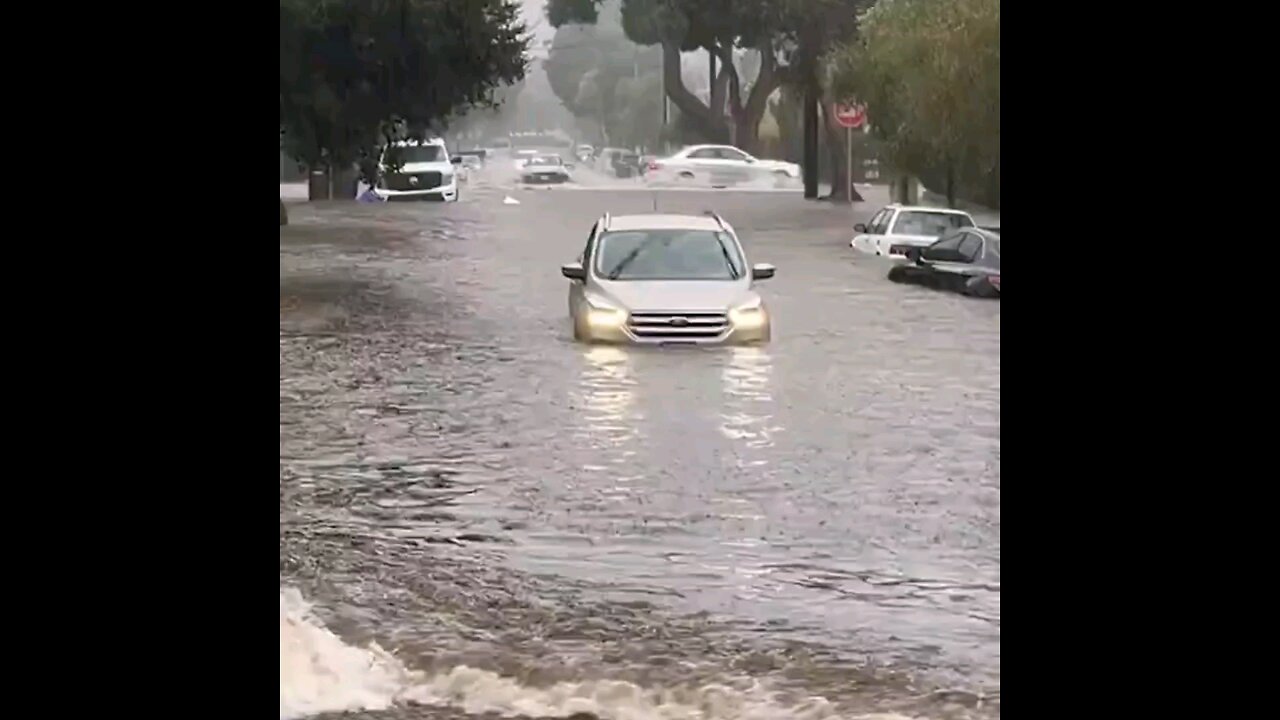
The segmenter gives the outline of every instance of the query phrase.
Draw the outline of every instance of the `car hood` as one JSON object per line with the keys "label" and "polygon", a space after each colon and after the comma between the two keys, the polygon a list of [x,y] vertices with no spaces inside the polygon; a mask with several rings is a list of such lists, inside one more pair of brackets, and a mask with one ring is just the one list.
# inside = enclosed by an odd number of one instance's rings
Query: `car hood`
{"label": "car hood", "polygon": [[527,173],[562,173],[566,172],[565,168],[561,166],[539,166],[525,165],[523,169]]}
{"label": "car hood", "polygon": [[435,172],[448,173],[452,172],[454,167],[451,163],[447,162],[422,162],[406,163],[400,167],[398,172],[405,174],[413,174],[427,172]]}
{"label": "car hood", "polygon": [[722,312],[751,300],[754,296],[747,283],[742,281],[602,281],[599,286],[603,299],[629,311]]}

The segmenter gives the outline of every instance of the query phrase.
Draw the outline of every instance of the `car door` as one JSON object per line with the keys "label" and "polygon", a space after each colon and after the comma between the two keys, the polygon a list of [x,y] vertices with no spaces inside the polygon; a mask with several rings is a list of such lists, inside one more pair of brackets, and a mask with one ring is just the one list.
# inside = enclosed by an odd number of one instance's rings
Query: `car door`
{"label": "car door", "polygon": [[744,183],[755,179],[756,169],[752,158],[738,149],[731,147],[719,147],[717,152],[720,163],[720,169],[728,183]]}
{"label": "car door", "polygon": [[[580,306],[585,300],[586,280],[570,280],[568,299],[570,318],[576,318],[580,310]],[[594,248],[596,231],[599,226],[598,222],[592,227],[582,254],[578,257],[578,261],[587,272],[588,278],[590,274],[589,270]]]}
{"label": "car door", "polygon": [[850,247],[869,254],[877,254],[877,249],[875,243],[875,238],[879,228],[886,226],[893,211],[889,208],[883,208],[867,222],[865,231],[855,234]]}
{"label": "car door", "polygon": [[715,148],[700,148],[689,153],[686,158],[680,171],[691,172],[695,178],[714,183],[719,163],[718,154]]}

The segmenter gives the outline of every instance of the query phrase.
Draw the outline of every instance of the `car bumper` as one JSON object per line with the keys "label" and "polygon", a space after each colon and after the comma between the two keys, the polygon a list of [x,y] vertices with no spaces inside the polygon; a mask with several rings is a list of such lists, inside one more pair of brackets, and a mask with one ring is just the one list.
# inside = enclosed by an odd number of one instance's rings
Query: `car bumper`
{"label": "car bumper", "polygon": [[561,175],[523,175],[521,181],[527,184],[560,184],[568,181],[568,177]]}
{"label": "car bumper", "polygon": [[400,191],[381,188],[377,189],[378,194],[390,201],[432,200],[441,201],[452,201],[457,199],[458,195],[457,178],[451,184],[429,189]]}
{"label": "car bumper", "polygon": [[672,334],[643,336],[636,334],[627,322],[593,322],[590,317],[575,317],[576,335],[585,342],[604,344],[657,346],[674,345],[698,345],[702,346],[762,344],[771,341],[771,320],[767,314],[761,314],[760,320],[743,322],[730,322],[726,329],[713,336],[701,335]]}

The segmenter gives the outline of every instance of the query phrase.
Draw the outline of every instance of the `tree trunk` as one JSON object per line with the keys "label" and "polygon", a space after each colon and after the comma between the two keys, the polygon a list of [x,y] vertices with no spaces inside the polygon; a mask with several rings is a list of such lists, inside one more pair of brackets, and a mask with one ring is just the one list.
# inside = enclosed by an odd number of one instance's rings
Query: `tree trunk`
{"label": "tree trunk", "polygon": [[684,86],[681,74],[682,64],[678,45],[671,42],[663,42],[663,59],[664,81],[668,98],[672,101],[695,132],[702,136],[709,142],[723,142],[727,136],[727,129],[723,117],[714,115],[710,108]]}
{"label": "tree trunk", "polygon": [[816,88],[816,79],[812,77],[809,70],[809,76],[805,78],[804,99],[804,119],[803,123],[804,137],[804,154],[802,165],[804,180],[804,199],[816,199],[818,195],[818,173],[819,169],[818,152],[818,111],[819,95]]}
{"label": "tree trunk", "polygon": [[955,169],[953,163],[949,162],[946,164],[945,190],[948,208],[956,208],[955,185]]}
{"label": "tree trunk", "polygon": [[742,80],[733,62],[731,48],[719,48],[723,65],[728,72],[728,88],[732,144],[751,154],[757,153],[759,138],[759,125],[768,106],[769,96],[780,86],[781,82],[771,44],[767,42],[764,47],[759,49],[761,60],[757,76],[753,81],[746,102],[742,98]]}

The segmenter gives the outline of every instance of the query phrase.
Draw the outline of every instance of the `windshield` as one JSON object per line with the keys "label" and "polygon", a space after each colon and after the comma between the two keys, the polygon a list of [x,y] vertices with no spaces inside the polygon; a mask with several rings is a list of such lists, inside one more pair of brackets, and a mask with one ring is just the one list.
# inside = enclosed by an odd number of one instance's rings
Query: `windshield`
{"label": "windshield", "polygon": [[727,233],[702,230],[649,230],[605,233],[598,240],[599,250],[596,254],[596,272],[611,280],[736,280],[744,276],[744,263],[735,243]]}
{"label": "windshield", "polygon": [[391,146],[387,151],[384,161],[386,165],[391,166],[403,165],[412,163],[433,162],[443,161],[443,148],[437,145],[421,145],[417,146]]}
{"label": "windshield", "polygon": [[955,228],[968,227],[974,225],[967,216],[958,214],[921,211],[904,211],[899,214],[891,233],[903,235],[940,236]]}

